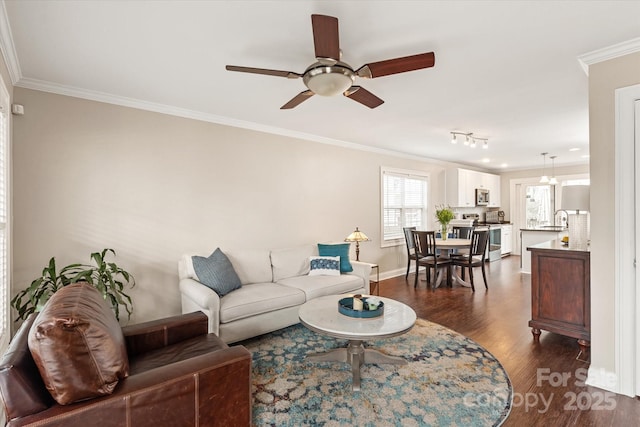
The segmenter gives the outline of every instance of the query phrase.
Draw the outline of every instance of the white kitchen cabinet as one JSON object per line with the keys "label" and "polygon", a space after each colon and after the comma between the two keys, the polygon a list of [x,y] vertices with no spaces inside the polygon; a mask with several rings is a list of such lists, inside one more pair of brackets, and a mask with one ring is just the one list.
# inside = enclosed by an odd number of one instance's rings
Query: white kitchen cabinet
{"label": "white kitchen cabinet", "polygon": [[489,196],[490,200],[489,207],[499,207],[501,199],[500,196],[500,176],[481,172],[458,168],[453,168],[446,171],[445,180],[445,203],[452,207],[475,207],[476,198],[475,191],[478,188],[487,189],[491,192]]}
{"label": "white kitchen cabinet", "polygon": [[452,207],[475,207],[475,175],[478,172],[457,168],[446,170],[446,176],[445,183],[446,187],[445,196],[445,203]]}
{"label": "white kitchen cabinet", "polygon": [[513,236],[512,232],[513,226],[510,224],[503,224],[501,227],[501,255],[506,255],[511,253],[513,249]]}
{"label": "white kitchen cabinet", "polygon": [[489,203],[489,207],[501,207],[501,178],[499,175],[489,174],[484,174],[484,180],[486,183],[486,188],[490,191]]}

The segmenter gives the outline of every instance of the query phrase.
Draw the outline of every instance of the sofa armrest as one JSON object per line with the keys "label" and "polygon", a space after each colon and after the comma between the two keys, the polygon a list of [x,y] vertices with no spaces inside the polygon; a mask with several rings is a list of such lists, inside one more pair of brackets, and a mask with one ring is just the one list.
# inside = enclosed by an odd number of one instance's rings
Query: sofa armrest
{"label": "sofa armrest", "polygon": [[234,346],[133,375],[121,381],[111,395],[65,405],[56,405],[37,414],[13,420],[10,426],[86,426],[87,422],[104,427],[130,425],[138,427],[169,425],[203,425],[248,426],[251,422],[251,353],[242,346]]}
{"label": "sofa armrest", "polygon": [[133,356],[160,348],[200,335],[205,335],[208,331],[208,318],[203,312],[195,312],[193,313],[180,315],[137,324],[123,327],[122,329],[126,344],[129,357]]}
{"label": "sofa armrest", "polygon": [[212,289],[193,279],[184,278],[179,281],[179,286],[181,294],[182,308],[182,313],[190,313],[196,311],[202,311],[209,317],[209,326],[208,331],[219,336],[220,312],[220,298]]}
{"label": "sofa armrest", "polygon": [[350,262],[353,268],[353,270],[350,274],[356,275],[363,278],[365,284],[364,286],[366,290],[366,294],[370,294],[370,277],[372,268],[370,263],[355,261],[351,260]]}

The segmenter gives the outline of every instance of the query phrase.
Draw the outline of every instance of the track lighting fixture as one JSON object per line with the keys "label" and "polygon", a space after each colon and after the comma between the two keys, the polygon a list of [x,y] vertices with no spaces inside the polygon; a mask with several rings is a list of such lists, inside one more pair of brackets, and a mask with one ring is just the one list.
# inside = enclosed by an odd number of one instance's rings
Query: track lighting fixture
{"label": "track lighting fixture", "polygon": [[472,148],[476,147],[478,141],[482,141],[483,143],[482,149],[489,149],[488,138],[481,138],[476,136],[471,132],[468,133],[464,132],[457,132],[454,131],[450,132],[452,135],[451,144],[457,144],[457,135],[465,136],[464,145]]}

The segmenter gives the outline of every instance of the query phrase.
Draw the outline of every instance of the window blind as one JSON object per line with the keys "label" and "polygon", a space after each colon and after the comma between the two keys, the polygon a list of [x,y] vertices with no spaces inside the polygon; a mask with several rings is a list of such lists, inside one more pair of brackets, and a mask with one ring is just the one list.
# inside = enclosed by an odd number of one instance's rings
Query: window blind
{"label": "window blind", "polygon": [[382,188],[383,196],[382,217],[383,241],[393,241],[404,238],[403,227],[414,226],[418,228],[425,228],[426,224],[428,177],[414,174],[395,171],[382,170]]}

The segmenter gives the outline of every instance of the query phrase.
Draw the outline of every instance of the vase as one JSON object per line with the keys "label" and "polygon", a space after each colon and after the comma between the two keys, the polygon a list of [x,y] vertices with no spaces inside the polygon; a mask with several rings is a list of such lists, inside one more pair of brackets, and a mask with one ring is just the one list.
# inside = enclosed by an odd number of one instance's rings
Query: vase
{"label": "vase", "polygon": [[448,224],[443,224],[441,228],[441,236],[442,240],[446,240],[448,236]]}

